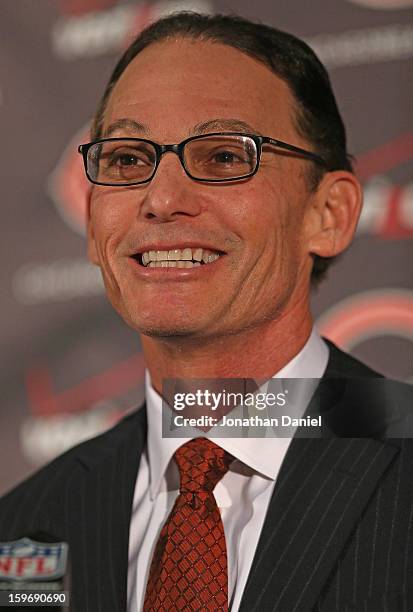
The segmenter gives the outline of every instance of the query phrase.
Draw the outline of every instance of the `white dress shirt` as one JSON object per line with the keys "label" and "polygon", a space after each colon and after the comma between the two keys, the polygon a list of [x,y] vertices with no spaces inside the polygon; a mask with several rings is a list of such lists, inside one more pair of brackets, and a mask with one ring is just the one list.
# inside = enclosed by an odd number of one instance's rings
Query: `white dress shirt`
{"label": "white dress shirt", "polygon": [[[235,457],[228,471],[216,486],[213,492],[222,517],[227,547],[228,575],[228,592],[231,612],[238,612],[242,596],[276,480],[291,439],[278,437],[254,438],[217,438],[215,442]],[[146,405],[148,420],[147,447],[142,454],[135,488],[129,537],[128,612],[138,612],[142,610],[151,560],[159,533],[172,508],[179,491],[179,470],[172,459],[176,450],[190,438],[162,438],[162,399],[151,385],[148,371],[145,378]],[[302,350],[288,364],[275,374],[273,378],[321,378],[326,368],[329,352],[327,346],[314,329]],[[308,397],[298,409],[301,415],[306,411],[308,401]]]}

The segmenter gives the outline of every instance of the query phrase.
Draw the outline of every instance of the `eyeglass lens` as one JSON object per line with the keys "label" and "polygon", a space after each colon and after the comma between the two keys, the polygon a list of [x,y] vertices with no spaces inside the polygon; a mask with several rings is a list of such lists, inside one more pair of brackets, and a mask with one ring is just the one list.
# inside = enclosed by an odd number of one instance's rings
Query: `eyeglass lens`
{"label": "eyeglass lens", "polygon": [[[257,164],[257,149],[255,141],[247,136],[225,135],[214,135],[194,139],[187,142],[183,150],[183,160],[186,171],[195,179],[212,180],[226,180],[246,176],[254,172]],[[94,181],[113,185],[144,182],[153,175],[157,157],[156,149],[152,144],[137,140],[110,140],[94,144],[88,151],[87,163],[89,176]]]}

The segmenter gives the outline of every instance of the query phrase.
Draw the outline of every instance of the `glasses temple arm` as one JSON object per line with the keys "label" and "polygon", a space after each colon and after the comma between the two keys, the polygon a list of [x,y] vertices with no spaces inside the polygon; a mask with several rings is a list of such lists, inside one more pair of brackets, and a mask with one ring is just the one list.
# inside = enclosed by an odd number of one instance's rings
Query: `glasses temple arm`
{"label": "glasses temple arm", "polygon": [[314,161],[326,167],[326,162],[322,157],[317,154],[284,142],[282,141],[273,139],[269,137],[262,137],[262,144],[267,143],[274,145],[286,150],[300,154],[305,157]]}

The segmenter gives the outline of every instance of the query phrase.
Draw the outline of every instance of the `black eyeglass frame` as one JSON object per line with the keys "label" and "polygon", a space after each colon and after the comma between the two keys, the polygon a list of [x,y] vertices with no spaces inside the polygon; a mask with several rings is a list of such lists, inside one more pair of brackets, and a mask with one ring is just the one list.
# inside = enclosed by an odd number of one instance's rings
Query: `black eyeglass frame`
{"label": "black eyeglass frame", "polygon": [[[326,162],[320,155],[282,141],[265,136],[241,132],[214,132],[190,137],[177,144],[159,144],[155,142],[144,138],[126,137],[106,138],[79,145],[78,152],[82,155],[86,174],[89,181],[97,185],[118,187],[138,185],[150,182],[153,178],[156,172],[162,157],[165,153],[170,151],[178,155],[179,159],[184,170],[188,177],[195,181],[211,183],[224,183],[242,180],[251,177],[256,174],[259,168],[263,144],[270,144],[290,152],[295,153],[320,165],[326,167]],[[207,179],[194,177],[185,166],[184,153],[185,146],[192,141],[210,137],[213,136],[238,136],[251,138],[254,142],[256,147],[257,155],[255,168],[250,172],[241,176],[221,179]],[[96,144],[114,141],[136,141],[148,143],[153,146],[156,154],[156,158],[152,174],[148,178],[143,181],[138,181],[123,183],[110,183],[97,181],[91,178],[88,172],[88,152],[90,148]]]}

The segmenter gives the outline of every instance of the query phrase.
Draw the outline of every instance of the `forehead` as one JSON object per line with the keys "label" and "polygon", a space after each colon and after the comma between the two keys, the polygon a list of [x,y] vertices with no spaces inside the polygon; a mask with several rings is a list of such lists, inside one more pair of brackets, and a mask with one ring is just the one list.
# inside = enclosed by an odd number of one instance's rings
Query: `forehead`
{"label": "forehead", "polygon": [[190,135],[195,125],[216,119],[237,119],[250,125],[258,132],[280,138],[292,138],[297,142],[297,135],[294,126],[295,102],[288,85],[262,63],[234,48],[220,43],[179,38],[150,45],[135,57],[125,70],[113,90],[108,101],[104,121],[104,133],[109,125],[124,118],[132,119],[144,125],[146,135],[169,138],[186,137]]}

